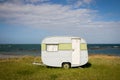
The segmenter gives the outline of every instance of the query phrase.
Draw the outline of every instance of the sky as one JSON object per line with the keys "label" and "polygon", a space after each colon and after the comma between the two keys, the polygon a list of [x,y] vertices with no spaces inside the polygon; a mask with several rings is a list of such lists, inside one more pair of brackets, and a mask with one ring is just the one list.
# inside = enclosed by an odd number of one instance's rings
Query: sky
{"label": "sky", "polygon": [[75,36],[83,38],[90,44],[120,44],[120,0],[0,0],[0,44],[40,44],[42,40],[46,37],[53,36]]}

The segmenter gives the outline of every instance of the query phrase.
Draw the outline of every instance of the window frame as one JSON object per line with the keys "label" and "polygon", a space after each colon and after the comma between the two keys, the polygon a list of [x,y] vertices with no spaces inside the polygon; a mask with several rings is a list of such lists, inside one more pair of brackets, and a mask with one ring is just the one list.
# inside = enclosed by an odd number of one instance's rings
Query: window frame
{"label": "window frame", "polygon": [[[59,50],[59,44],[46,44],[46,51],[49,52],[58,52]],[[48,45],[53,45],[57,46],[57,50],[53,51],[54,50],[48,50]]]}

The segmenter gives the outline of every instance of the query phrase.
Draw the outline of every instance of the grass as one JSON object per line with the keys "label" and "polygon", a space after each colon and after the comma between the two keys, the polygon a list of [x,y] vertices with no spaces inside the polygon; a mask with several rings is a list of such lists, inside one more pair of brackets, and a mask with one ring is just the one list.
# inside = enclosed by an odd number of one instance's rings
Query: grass
{"label": "grass", "polygon": [[115,56],[99,55],[93,55],[89,56],[89,63],[86,65],[80,68],[63,69],[61,68],[52,68],[44,66],[32,65],[33,61],[41,62],[40,57],[25,56],[18,58],[12,58],[0,59],[0,80],[120,80],[120,57]]}

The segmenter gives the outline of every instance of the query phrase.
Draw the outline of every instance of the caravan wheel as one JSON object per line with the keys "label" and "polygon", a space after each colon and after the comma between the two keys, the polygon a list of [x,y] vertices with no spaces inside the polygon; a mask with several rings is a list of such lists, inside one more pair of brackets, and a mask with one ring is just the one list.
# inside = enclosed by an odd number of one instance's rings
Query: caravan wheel
{"label": "caravan wheel", "polygon": [[63,63],[62,66],[64,69],[69,69],[71,66],[71,64],[69,63]]}

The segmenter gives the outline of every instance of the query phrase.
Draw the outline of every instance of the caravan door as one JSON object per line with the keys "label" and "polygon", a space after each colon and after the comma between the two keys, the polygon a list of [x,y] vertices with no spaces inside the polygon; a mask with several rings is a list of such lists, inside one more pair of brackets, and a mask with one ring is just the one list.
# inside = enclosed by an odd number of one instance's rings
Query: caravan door
{"label": "caravan door", "polygon": [[73,38],[72,41],[72,50],[73,48],[72,57],[72,64],[80,64],[80,39],[78,38]]}

